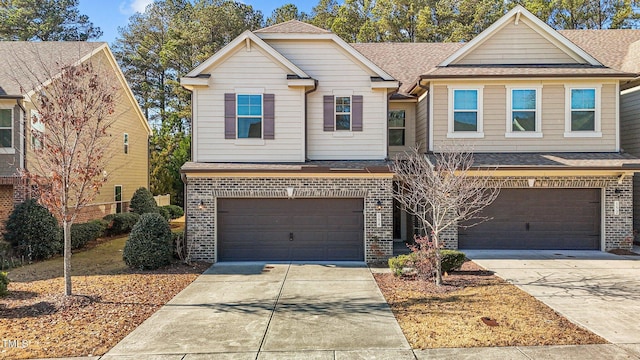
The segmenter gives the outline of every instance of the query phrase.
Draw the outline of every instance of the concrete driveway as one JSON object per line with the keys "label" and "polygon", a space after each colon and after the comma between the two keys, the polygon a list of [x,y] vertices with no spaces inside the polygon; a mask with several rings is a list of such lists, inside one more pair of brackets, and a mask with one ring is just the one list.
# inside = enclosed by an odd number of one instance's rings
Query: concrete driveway
{"label": "concrete driveway", "polygon": [[573,322],[599,335],[614,344],[640,355],[640,256],[620,256],[598,251],[525,251],[463,250],[473,261],[534,296]]}
{"label": "concrete driveway", "polygon": [[305,264],[217,263],[107,353],[102,359],[185,359],[285,359],[290,358],[325,359],[415,359],[408,343],[376,284],[370,271],[363,263]]}

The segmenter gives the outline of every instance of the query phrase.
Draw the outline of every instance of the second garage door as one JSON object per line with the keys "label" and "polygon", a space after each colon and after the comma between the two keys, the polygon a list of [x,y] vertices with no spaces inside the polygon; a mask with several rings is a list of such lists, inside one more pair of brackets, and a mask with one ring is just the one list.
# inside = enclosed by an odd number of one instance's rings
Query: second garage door
{"label": "second garage door", "polygon": [[502,189],[497,200],[484,210],[482,215],[493,219],[470,228],[459,228],[459,248],[465,249],[599,249],[600,239],[600,195],[601,189]]}
{"label": "second garage door", "polygon": [[218,199],[217,228],[218,261],[253,261],[324,260],[351,260],[364,261],[363,220],[363,199]]}

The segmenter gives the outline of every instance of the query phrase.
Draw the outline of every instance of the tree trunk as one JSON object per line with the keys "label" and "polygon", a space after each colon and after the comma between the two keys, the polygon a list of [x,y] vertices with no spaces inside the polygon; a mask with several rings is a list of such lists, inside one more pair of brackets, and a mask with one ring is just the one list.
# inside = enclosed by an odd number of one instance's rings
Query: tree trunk
{"label": "tree trunk", "polygon": [[65,218],[63,221],[64,253],[64,269],[65,291],[66,296],[72,295],[71,267],[71,238],[70,229],[71,225]]}
{"label": "tree trunk", "polygon": [[433,233],[433,238],[435,249],[435,282],[436,286],[441,286],[442,284],[442,266],[441,262],[442,260],[440,250],[439,238],[437,234]]}

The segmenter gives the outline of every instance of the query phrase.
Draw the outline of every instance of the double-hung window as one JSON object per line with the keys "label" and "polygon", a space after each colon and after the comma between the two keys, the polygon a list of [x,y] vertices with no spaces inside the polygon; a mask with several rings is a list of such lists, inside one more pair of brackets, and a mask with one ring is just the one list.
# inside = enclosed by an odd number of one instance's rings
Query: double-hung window
{"label": "double-hung window", "polygon": [[10,108],[0,108],[0,148],[13,148],[13,110]]}
{"label": "double-hung window", "polygon": [[405,146],[405,132],[406,128],[405,117],[405,110],[390,110],[388,117],[388,136],[389,146]]}
{"label": "double-hung window", "polygon": [[483,131],[483,87],[449,87],[449,114],[448,137],[453,138],[459,137],[462,138],[480,138],[484,136]]}
{"label": "double-hung window", "polygon": [[263,106],[263,96],[260,94],[254,94],[250,95],[238,94],[236,103],[237,105],[237,139],[250,138],[262,138]]}
{"label": "double-hung window", "polygon": [[340,130],[351,131],[351,116],[352,112],[351,103],[351,96],[336,96],[335,101],[335,131],[342,131]]}
{"label": "double-hung window", "polygon": [[535,87],[519,88],[507,87],[507,126],[506,137],[542,137],[541,126],[541,111],[540,107],[541,99],[541,87]]}
{"label": "double-hung window", "polygon": [[601,137],[600,110],[600,86],[591,87],[573,86],[566,86],[565,105],[566,103],[565,120],[565,137]]}

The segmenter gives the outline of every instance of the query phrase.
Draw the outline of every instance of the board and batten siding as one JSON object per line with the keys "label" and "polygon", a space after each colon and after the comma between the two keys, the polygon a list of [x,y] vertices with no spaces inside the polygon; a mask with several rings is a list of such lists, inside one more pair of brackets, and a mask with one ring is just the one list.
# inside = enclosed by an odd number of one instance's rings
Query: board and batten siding
{"label": "board and batten siding", "polygon": [[[332,41],[328,40],[266,40],[271,46],[310,76],[318,81],[318,88],[307,96],[307,158],[311,160],[373,160],[384,159],[387,155],[386,143],[387,99],[387,89],[371,89],[371,77],[376,75]],[[323,122],[323,98],[326,95],[342,96],[363,95],[363,130],[350,132],[340,131],[324,131]]]}
{"label": "board and batten siding", "polygon": [[[622,92],[620,99],[620,119],[621,141],[621,146],[623,150],[637,157],[640,157],[640,86]],[[635,174],[633,181],[633,197],[634,229],[640,229],[640,174]]]}
{"label": "board and batten siding", "polygon": [[[484,83],[483,92],[484,138],[464,139],[460,138],[452,139],[447,139],[448,125],[448,87],[443,83],[433,85],[433,110],[434,152],[438,150],[443,143],[453,140],[458,143],[469,144],[475,152],[616,152],[616,144],[616,84],[612,83],[601,84],[601,127],[602,137],[564,137],[565,129],[565,85],[557,81],[540,81],[536,83],[500,82]],[[541,115],[542,138],[505,137],[508,106],[506,102],[506,86],[520,86],[524,88],[537,85],[542,86]],[[571,86],[590,86],[599,85],[592,82],[584,83],[572,82]],[[482,84],[469,82],[460,84],[460,86],[477,86]]]}
{"label": "board and batten siding", "polygon": [[510,22],[488,39],[469,52],[466,56],[455,62],[455,64],[546,64],[561,64],[576,63],[578,62],[555,45],[531,28],[531,23],[522,17],[516,26],[514,21]]}
{"label": "board and batten siding", "polygon": [[[304,87],[290,88],[287,84],[287,71],[260,48],[256,46],[246,47],[242,46],[223,61],[204,71],[211,74],[208,88],[196,88],[193,93],[194,105],[194,113],[195,157],[193,161],[204,162],[304,162]],[[250,139],[225,139],[224,122],[224,93],[248,93],[247,89],[257,89],[259,93],[274,94],[275,108],[274,140]]]}

